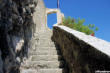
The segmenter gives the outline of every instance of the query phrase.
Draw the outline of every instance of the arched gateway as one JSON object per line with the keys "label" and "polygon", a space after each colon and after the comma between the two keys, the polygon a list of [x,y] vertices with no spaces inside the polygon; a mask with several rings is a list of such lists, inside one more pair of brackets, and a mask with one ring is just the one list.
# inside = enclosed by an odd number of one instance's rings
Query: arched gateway
{"label": "arched gateway", "polygon": [[47,22],[47,17],[49,14],[56,13],[57,15],[57,23],[61,23],[62,21],[62,17],[64,17],[63,13],[61,13],[59,9],[52,9],[46,8],[44,3],[43,0],[38,0],[38,4],[36,8],[36,11],[33,15],[33,19],[36,24],[36,32],[43,32],[48,29]]}

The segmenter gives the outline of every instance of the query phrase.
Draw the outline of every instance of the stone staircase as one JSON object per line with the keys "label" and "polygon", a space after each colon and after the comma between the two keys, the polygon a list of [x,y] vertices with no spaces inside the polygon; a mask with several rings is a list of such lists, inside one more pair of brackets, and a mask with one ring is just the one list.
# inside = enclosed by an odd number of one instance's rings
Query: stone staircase
{"label": "stone staircase", "polygon": [[51,40],[52,32],[51,30],[47,31],[43,32],[45,33],[40,33],[39,38],[37,41],[36,47],[35,49],[30,51],[29,53],[30,57],[29,61],[28,59],[23,65],[22,63],[21,69],[21,73],[65,73],[64,69],[65,65],[64,61],[62,57],[59,49],[57,48],[56,47],[53,41]]}

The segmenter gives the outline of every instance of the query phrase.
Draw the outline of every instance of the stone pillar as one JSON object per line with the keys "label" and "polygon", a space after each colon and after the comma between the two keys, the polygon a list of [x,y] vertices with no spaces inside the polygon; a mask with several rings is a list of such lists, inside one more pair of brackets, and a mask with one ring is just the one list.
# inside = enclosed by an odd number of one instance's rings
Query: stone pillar
{"label": "stone pillar", "polygon": [[57,24],[63,23],[62,22],[64,15],[65,14],[61,13],[61,12],[58,8],[57,13]]}

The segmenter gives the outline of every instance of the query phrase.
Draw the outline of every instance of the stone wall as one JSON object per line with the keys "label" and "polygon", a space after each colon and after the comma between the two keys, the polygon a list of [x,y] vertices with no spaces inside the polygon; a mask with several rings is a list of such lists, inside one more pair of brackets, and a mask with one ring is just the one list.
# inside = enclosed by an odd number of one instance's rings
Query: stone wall
{"label": "stone wall", "polygon": [[36,11],[35,8],[37,5],[38,1],[36,0],[0,0],[0,73],[19,73],[19,69],[21,62],[22,62],[24,57],[28,57],[28,52],[30,40],[31,40],[34,32],[36,28],[34,28],[35,24],[33,18],[33,13]]}
{"label": "stone wall", "polygon": [[64,58],[68,65],[70,72],[71,73],[96,73],[94,72],[98,70],[100,71],[104,71],[102,70],[107,71],[105,70],[110,71],[110,43],[109,43],[105,41],[89,35],[85,35],[85,34],[71,29],[65,26],[63,26],[55,25],[53,28],[53,36],[52,38],[53,40],[59,48],[60,48]]}
{"label": "stone wall", "polygon": [[46,16],[45,18],[46,12],[46,8],[43,0],[38,0],[38,3],[36,8],[35,9],[36,11],[33,15],[33,19],[35,24],[36,22],[36,27],[35,25],[36,31],[35,30],[36,34],[41,33],[39,32],[44,32],[44,29],[46,29]]}

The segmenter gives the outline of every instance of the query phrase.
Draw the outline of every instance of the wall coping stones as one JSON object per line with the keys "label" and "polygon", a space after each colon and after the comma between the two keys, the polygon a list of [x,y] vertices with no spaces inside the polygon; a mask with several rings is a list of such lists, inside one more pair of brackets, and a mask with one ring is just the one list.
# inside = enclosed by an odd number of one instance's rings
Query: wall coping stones
{"label": "wall coping stones", "polygon": [[101,52],[105,54],[109,57],[110,57],[110,42],[108,42],[104,40],[100,39],[96,37],[94,37],[90,35],[86,35],[86,34],[72,29],[65,26],[60,25],[56,24],[52,27],[57,27],[71,34],[77,38],[78,39],[83,41],[96,49]]}

